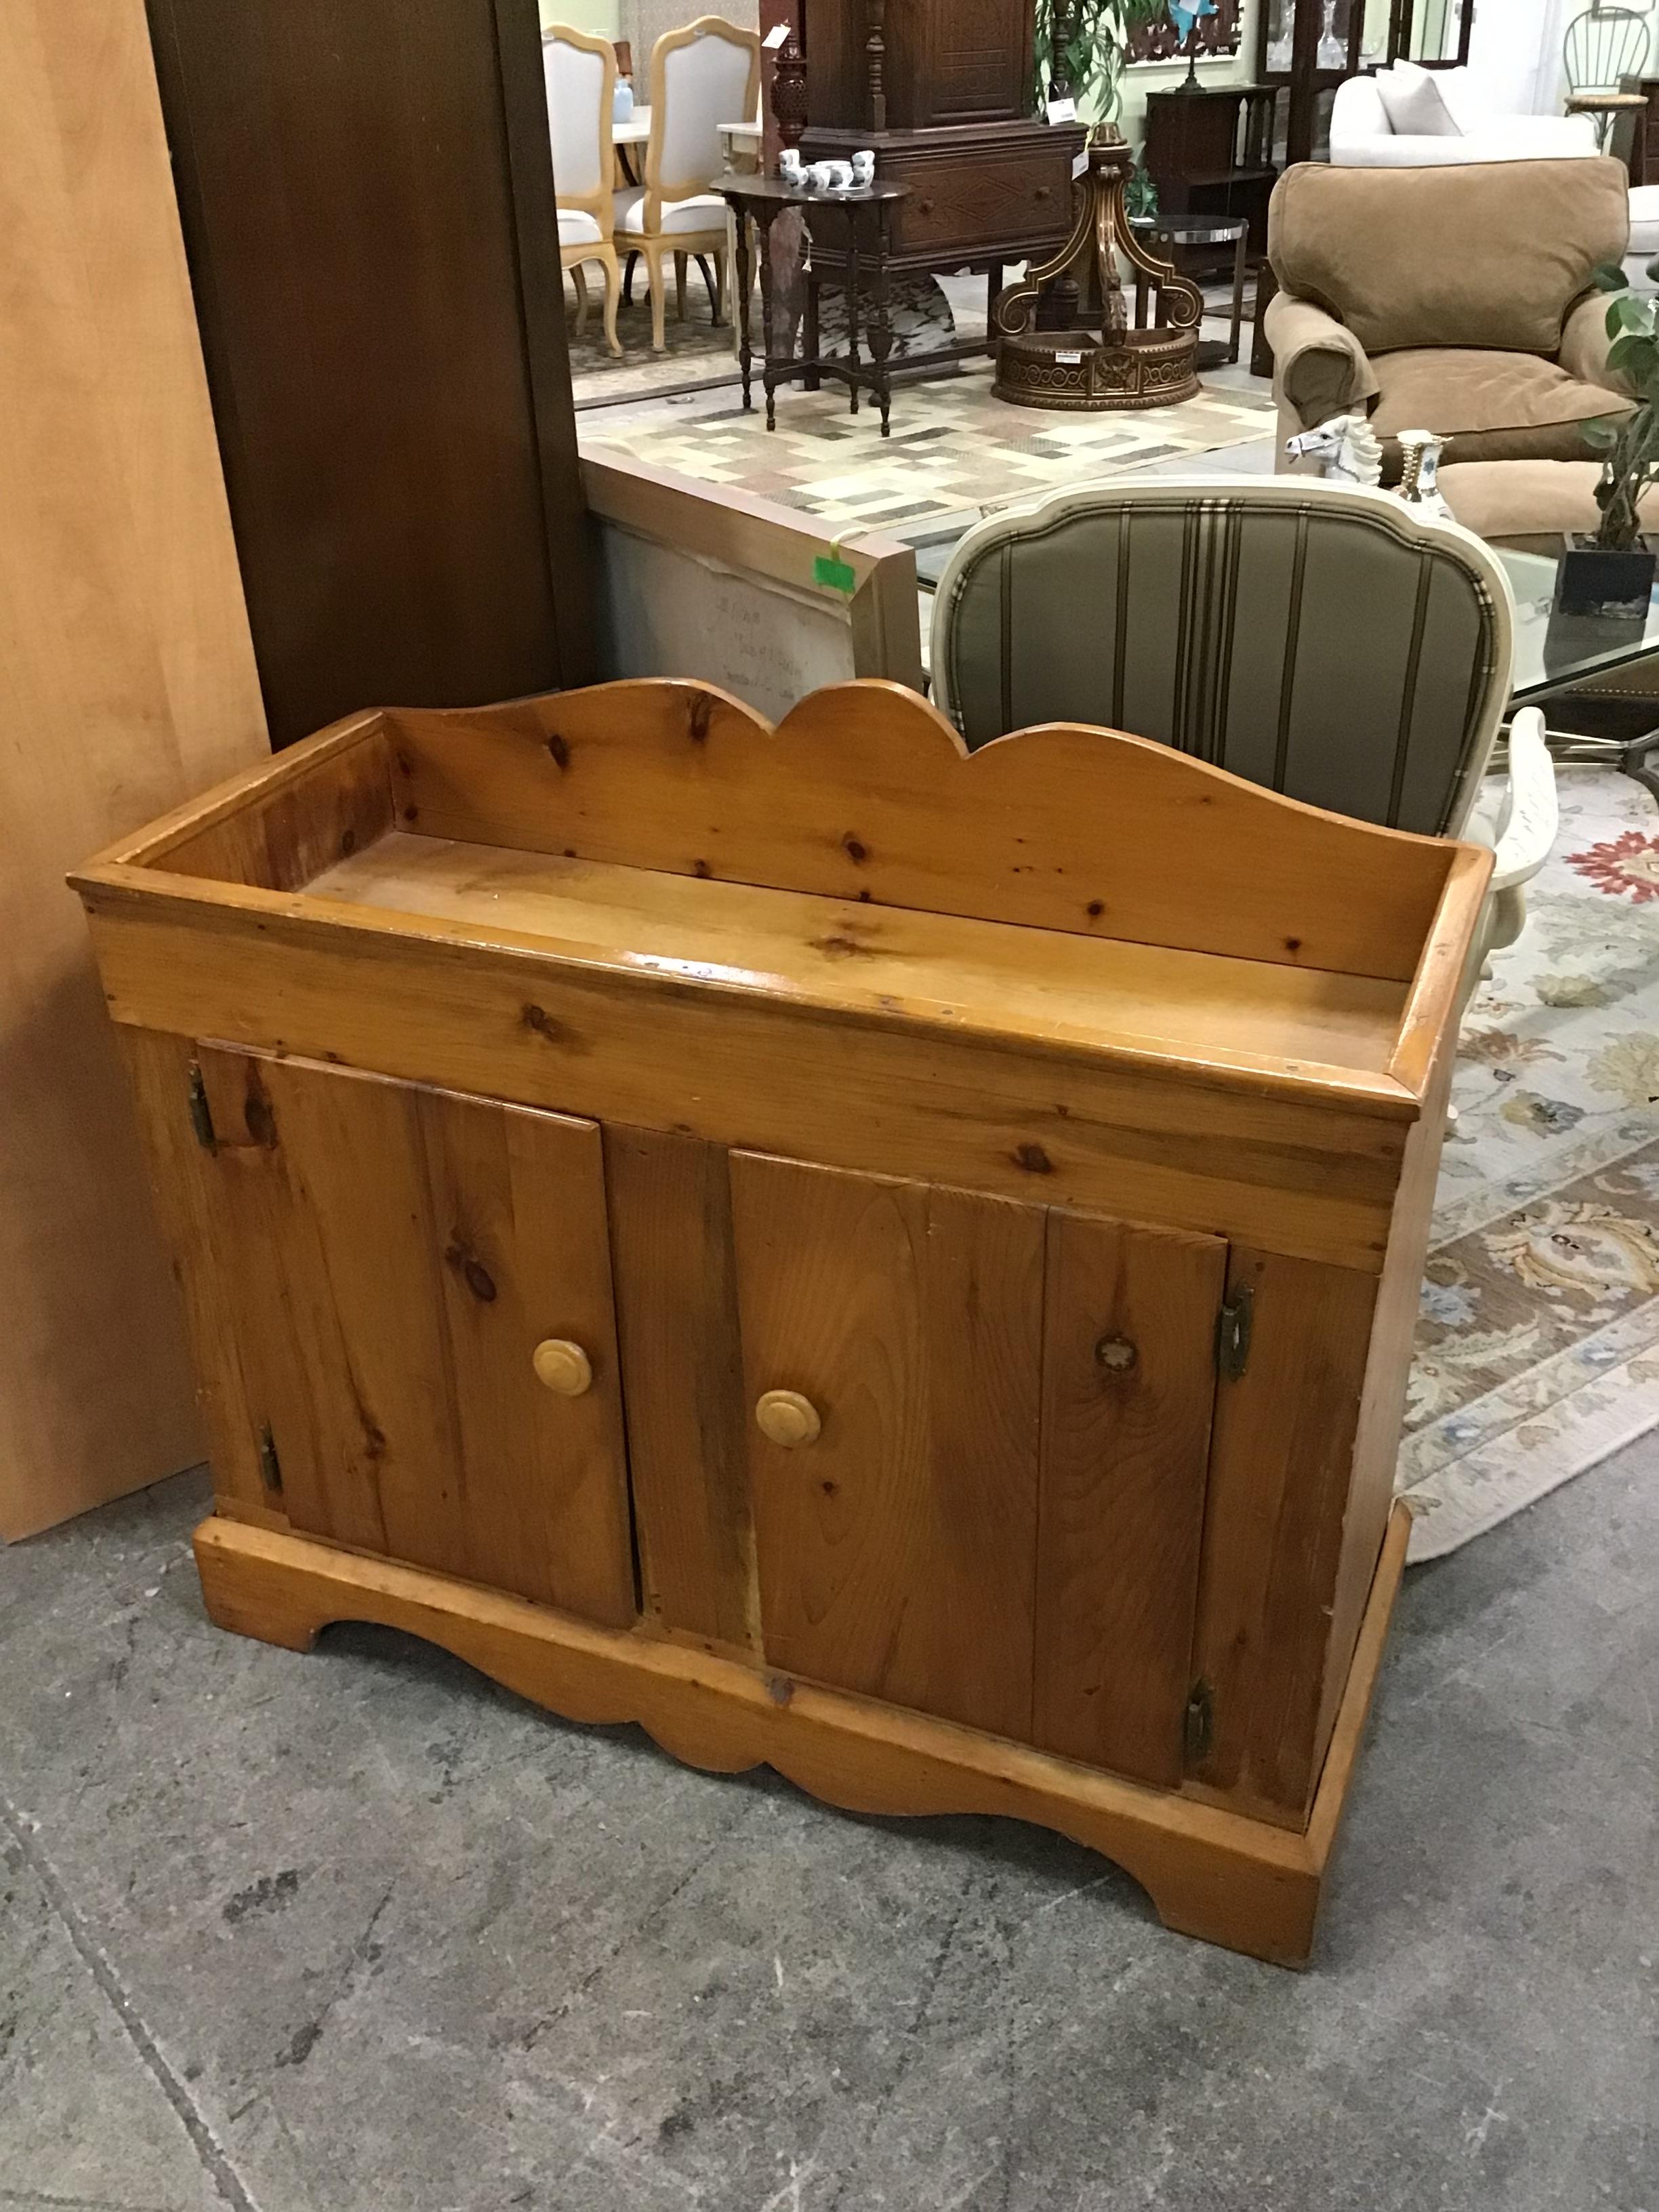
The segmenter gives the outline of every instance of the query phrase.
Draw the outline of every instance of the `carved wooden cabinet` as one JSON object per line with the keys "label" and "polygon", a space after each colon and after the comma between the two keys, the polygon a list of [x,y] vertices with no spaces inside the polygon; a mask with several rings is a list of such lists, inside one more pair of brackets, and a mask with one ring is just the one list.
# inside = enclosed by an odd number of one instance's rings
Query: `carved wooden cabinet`
{"label": "carved wooden cabinet", "polygon": [[718,1770],[769,1762],[825,1798],[868,1810],[993,1810],[1050,1824],[1121,1861],[1172,1924],[1282,1960],[1304,1958],[1404,1549],[1391,1477],[1459,996],[1490,858],[1318,814],[1139,739],[1054,726],[973,755],[914,693],[871,683],[815,694],[775,732],[720,693],[643,682],[477,711],[369,714],[336,727],[89,865],[78,879],[131,1068],[191,1327],[218,1496],[197,1544],[210,1612],[224,1626],[301,1648],[330,1620],[367,1617],[427,1635],[561,1713],[641,1722],[677,1755]]}
{"label": "carved wooden cabinet", "polygon": [[[1050,125],[1034,117],[1033,11],[1029,0],[797,0],[807,65],[810,126],[801,143],[807,159],[841,157],[866,146],[874,149],[883,180],[908,185],[908,197],[895,211],[890,267],[900,271],[985,267],[999,285],[1003,262],[1042,258],[1065,240],[1071,225],[1073,166],[1085,142],[1082,125]],[[814,234],[814,264],[821,275],[839,276],[844,250],[839,232],[827,223]]]}

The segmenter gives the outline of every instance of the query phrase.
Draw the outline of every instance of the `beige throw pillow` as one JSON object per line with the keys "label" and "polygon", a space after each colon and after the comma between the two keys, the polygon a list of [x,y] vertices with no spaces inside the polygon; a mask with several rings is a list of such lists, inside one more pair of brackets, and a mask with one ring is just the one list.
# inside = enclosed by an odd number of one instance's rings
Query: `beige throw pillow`
{"label": "beige throw pillow", "polygon": [[1463,135],[1443,98],[1432,72],[1403,59],[1390,71],[1379,74],[1376,81],[1378,94],[1394,133],[1400,136],[1455,137]]}

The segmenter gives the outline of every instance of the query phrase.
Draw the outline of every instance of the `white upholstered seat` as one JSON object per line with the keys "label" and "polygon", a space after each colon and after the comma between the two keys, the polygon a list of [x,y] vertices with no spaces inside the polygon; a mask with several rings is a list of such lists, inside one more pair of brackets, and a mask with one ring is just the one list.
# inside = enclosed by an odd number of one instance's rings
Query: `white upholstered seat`
{"label": "white upholstered seat", "polygon": [[599,220],[592,215],[583,210],[560,209],[557,216],[561,246],[599,240],[603,235]]}
{"label": "white upholstered seat", "polygon": [[[661,204],[659,229],[664,235],[697,230],[702,234],[723,226],[726,204],[719,194],[696,194],[678,201],[664,201]],[[614,226],[617,234],[642,235],[646,229],[646,188],[638,185],[617,191],[614,203]]]}

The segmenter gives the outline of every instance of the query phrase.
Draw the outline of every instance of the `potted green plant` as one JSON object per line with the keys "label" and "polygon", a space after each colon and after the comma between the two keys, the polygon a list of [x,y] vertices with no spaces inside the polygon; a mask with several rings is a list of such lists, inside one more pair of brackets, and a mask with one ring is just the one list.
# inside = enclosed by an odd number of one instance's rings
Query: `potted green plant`
{"label": "potted green plant", "polygon": [[1624,379],[1638,403],[1630,415],[1584,425],[1585,441],[1605,456],[1595,496],[1602,518],[1594,538],[1571,536],[1560,562],[1556,596],[1557,613],[1641,619],[1647,617],[1658,562],[1642,531],[1638,505],[1647,487],[1659,480],[1659,297],[1632,294],[1624,270],[1614,264],[1597,269],[1594,280],[1601,289],[1613,295],[1607,312],[1608,370]]}

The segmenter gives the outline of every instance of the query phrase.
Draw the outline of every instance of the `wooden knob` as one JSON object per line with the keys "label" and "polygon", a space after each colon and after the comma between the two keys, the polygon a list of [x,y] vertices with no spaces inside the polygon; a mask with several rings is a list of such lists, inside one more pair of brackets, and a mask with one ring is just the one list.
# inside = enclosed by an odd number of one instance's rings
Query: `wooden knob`
{"label": "wooden knob", "polygon": [[1052,197],[1052,189],[1048,185],[1036,186],[1034,198],[1039,202],[1045,201]]}
{"label": "wooden knob", "polygon": [[818,1413],[807,1398],[793,1390],[773,1390],[762,1395],[756,1407],[757,1423],[768,1439],[782,1448],[793,1449],[809,1444],[819,1437],[822,1425]]}
{"label": "wooden knob", "polygon": [[538,1379],[546,1387],[558,1395],[574,1398],[584,1395],[591,1386],[593,1374],[588,1357],[580,1346],[569,1340],[549,1339],[537,1346],[532,1359]]}
{"label": "wooden knob", "polygon": [[922,198],[917,203],[917,212],[923,216],[930,215],[933,210],[935,204],[932,198]]}

